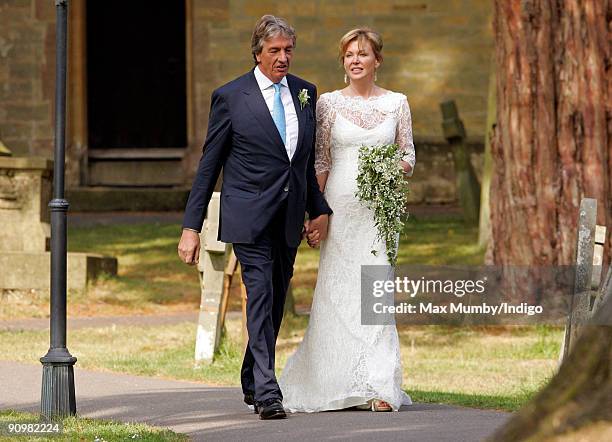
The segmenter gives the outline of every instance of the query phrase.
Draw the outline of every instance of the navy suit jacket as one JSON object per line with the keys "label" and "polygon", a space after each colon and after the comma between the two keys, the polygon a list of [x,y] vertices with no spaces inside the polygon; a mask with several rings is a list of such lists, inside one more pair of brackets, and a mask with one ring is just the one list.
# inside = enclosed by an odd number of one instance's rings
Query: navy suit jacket
{"label": "navy suit jacket", "polygon": [[[207,135],[198,169],[185,210],[183,227],[200,231],[208,204],[221,170],[223,168],[219,234],[218,239],[227,243],[255,243],[283,202],[287,202],[287,212],[285,223],[285,235],[288,246],[299,246],[305,211],[312,218],[332,212],[319,189],[316,179],[314,165],[316,86],[292,75],[286,76],[296,110],[299,126],[297,146],[291,161],[252,71],[246,74],[224,85],[213,92]],[[298,98],[298,92],[305,88],[310,98],[302,110]]]}

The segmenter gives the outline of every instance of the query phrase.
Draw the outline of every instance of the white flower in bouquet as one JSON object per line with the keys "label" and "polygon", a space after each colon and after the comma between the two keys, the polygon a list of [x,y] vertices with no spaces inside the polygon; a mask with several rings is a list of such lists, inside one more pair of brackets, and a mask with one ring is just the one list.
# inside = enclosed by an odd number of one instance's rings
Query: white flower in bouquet
{"label": "white flower in bouquet", "polygon": [[[357,180],[357,188],[356,197],[374,212],[374,221],[378,231],[377,238],[384,242],[386,246],[388,261],[391,265],[395,265],[397,257],[398,236],[401,232],[404,224],[401,217],[406,213],[406,198],[408,190],[408,185],[400,166],[402,154],[397,144],[376,146],[362,146],[359,151],[359,170]],[[372,250],[372,254],[376,255],[376,251]]]}

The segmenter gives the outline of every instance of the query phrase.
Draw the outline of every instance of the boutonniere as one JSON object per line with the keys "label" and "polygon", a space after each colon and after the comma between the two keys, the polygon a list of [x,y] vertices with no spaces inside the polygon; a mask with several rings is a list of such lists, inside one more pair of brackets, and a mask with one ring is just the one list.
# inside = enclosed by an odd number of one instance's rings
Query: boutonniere
{"label": "boutonniere", "polygon": [[308,94],[308,93],[307,89],[301,89],[298,95],[299,103],[300,101],[300,107],[302,111],[306,105],[307,105],[310,98]]}

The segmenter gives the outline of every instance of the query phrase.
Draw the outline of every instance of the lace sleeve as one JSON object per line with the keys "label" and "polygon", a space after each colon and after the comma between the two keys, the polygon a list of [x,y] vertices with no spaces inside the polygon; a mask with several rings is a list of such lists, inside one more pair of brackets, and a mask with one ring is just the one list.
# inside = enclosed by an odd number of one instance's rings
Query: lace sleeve
{"label": "lace sleeve", "polygon": [[399,115],[395,141],[399,145],[400,149],[404,153],[402,160],[410,164],[412,170],[407,174],[411,176],[414,170],[414,166],[416,161],[412,130],[411,115],[410,108],[406,97],[403,97],[399,111]]}
{"label": "lace sleeve", "polygon": [[316,133],[315,156],[315,171],[317,175],[330,171],[331,166],[331,156],[330,152],[331,134],[331,127],[334,120],[334,116],[331,104],[323,94],[317,102],[316,113]]}

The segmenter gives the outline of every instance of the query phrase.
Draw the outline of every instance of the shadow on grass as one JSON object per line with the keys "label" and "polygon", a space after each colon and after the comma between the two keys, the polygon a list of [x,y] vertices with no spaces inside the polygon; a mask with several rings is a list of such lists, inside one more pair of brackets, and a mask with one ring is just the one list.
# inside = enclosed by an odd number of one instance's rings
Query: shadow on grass
{"label": "shadow on grass", "polygon": [[[176,248],[180,234],[180,223],[161,224],[116,225],[87,227],[70,227],[69,232],[69,251],[85,251],[117,256],[119,260],[119,276],[111,278],[100,278],[92,298],[110,306],[138,309],[157,305],[190,302],[196,307],[200,294],[199,283],[196,271],[180,262],[176,254]],[[481,264],[483,254],[477,245],[478,229],[454,216],[437,215],[436,217],[408,217],[402,237],[398,260],[399,264]],[[293,286],[296,303],[307,306],[311,303],[316,281],[319,256],[319,251],[302,244],[296,262]],[[229,308],[237,311],[240,306],[239,285],[236,277]]]}

